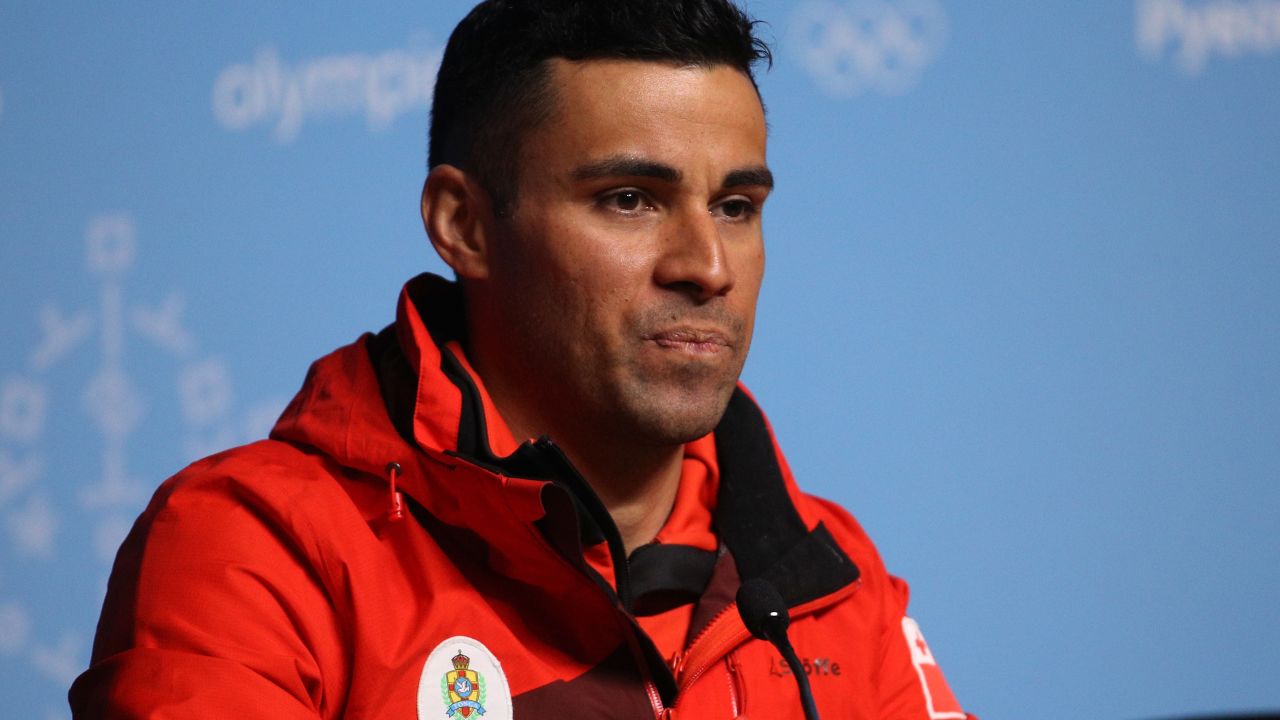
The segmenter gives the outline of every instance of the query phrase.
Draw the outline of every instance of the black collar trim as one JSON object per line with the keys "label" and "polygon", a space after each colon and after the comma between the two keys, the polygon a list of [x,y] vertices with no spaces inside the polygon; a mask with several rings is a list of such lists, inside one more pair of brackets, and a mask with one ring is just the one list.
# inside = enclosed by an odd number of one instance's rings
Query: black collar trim
{"label": "black collar trim", "polygon": [[829,594],[857,580],[861,573],[821,523],[811,532],[807,529],[790,499],[774,449],[772,438],[762,413],[751,398],[739,388],[734,394],[715,433],[720,482],[715,520],[717,534],[733,554],[741,580],[762,577],[775,585],[790,608]]}

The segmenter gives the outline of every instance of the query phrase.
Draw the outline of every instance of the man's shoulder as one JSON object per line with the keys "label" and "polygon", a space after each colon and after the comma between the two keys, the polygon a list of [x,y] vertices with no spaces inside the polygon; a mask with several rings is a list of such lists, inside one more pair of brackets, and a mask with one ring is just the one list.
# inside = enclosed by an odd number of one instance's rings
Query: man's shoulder
{"label": "man's shoulder", "polygon": [[211,498],[224,497],[241,500],[256,499],[267,503],[295,498],[303,490],[318,491],[320,486],[333,483],[337,474],[335,465],[321,454],[286,441],[266,439],[228,449],[195,461],[165,481],[156,492],[155,501],[172,502],[174,497],[207,495]]}
{"label": "man's shoulder", "polygon": [[233,537],[323,535],[328,529],[363,521],[360,492],[352,486],[373,485],[319,452],[281,440],[262,440],[199,459],[162,483],[138,522],[151,535],[171,535],[174,542],[193,541],[203,536],[206,543],[216,543]]}

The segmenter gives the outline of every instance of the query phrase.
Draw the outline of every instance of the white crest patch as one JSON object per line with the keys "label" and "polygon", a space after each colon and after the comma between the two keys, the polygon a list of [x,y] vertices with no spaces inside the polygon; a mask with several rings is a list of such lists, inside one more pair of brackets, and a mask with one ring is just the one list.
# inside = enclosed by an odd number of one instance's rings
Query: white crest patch
{"label": "white crest patch", "polygon": [[464,636],[454,636],[438,644],[427,657],[419,684],[417,702],[419,720],[512,720],[513,712],[510,688],[500,662],[480,641]]}

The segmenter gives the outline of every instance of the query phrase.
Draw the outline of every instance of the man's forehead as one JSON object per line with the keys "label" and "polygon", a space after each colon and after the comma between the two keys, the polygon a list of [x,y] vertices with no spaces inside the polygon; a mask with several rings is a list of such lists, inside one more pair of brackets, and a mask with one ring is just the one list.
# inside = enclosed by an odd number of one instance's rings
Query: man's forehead
{"label": "man's forehead", "polygon": [[[533,133],[541,135],[562,162],[573,157],[571,172],[575,179],[625,175],[679,181],[683,166],[696,155],[723,154],[724,172],[732,169],[764,168],[766,136],[763,108],[749,75],[728,65],[701,66],[658,61],[602,59],[580,60],[556,59],[550,62],[547,91],[555,109]],[[755,184],[761,177],[747,178]]]}

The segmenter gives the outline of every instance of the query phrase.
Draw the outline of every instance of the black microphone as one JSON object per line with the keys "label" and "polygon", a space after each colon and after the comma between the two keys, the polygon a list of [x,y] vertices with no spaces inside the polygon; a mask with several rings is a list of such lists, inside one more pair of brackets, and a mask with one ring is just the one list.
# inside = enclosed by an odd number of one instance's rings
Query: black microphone
{"label": "black microphone", "polygon": [[788,665],[796,681],[807,720],[818,720],[818,714],[807,675],[787,636],[787,630],[790,620],[786,605],[776,587],[762,578],[752,578],[741,585],[736,598],[740,614],[748,630],[757,638],[768,641],[776,647]]}

